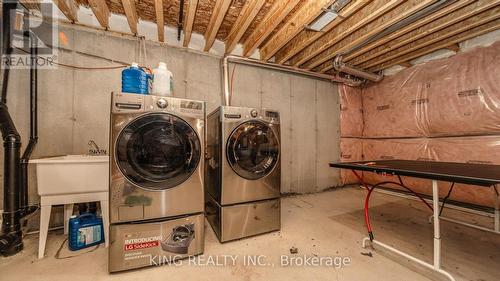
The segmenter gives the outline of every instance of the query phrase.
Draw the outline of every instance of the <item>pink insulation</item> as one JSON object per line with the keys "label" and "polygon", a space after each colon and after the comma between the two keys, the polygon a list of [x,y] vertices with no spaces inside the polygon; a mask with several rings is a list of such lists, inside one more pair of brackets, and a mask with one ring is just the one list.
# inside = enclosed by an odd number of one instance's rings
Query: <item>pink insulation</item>
{"label": "pink insulation", "polygon": [[419,66],[406,69],[395,75],[387,77],[380,83],[372,85],[363,90],[364,130],[364,137],[375,138],[425,137],[446,136],[480,135],[496,133],[500,133],[500,88],[497,83],[500,76],[500,63],[491,63],[500,61],[500,42],[488,47],[480,48],[448,58],[429,62]]}
{"label": "pink insulation", "polygon": [[[341,150],[341,162],[347,162],[360,161],[363,159],[362,152],[362,140],[357,138],[341,138],[340,146]],[[358,183],[359,182],[353,173],[349,170],[341,169],[340,174],[341,172],[341,181],[342,185]],[[357,174],[361,175],[361,171]]]}
{"label": "pink insulation", "polygon": [[339,88],[341,107],[340,109],[341,137],[361,137],[363,133],[363,116],[362,107],[361,88],[357,88],[349,87],[345,85],[340,85]]}
{"label": "pink insulation", "polygon": [[[342,86],[340,90],[342,105],[347,107],[341,111],[341,136],[358,137],[361,139],[341,139],[342,162],[359,160],[351,155],[362,155],[362,160],[399,159],[458,162],[471,163],[500,164],[500,64],[500,45],[500,41],[491,46],[479,48],[444,59],[433,61],[406,69],[392,76],[385,77],[383,81],[360,90]],[[450,199],[465,202],[493,207],[494,193],[492,188],[474,187],[456,184]],[[417,192],[430,195],[432,181],[405,177],[402,182]],[[368,184],[383,181],[398,181],[397,177],[364,172],[362,177]],[[342,174],[345,184],[357,182],[350,171],[343,171]],[[443,198],[449,190],[450,183],[440,182],[440,194]],[[352,110],[360,105],[362,110]],[[363,123],[358,122],[361,115]]]}

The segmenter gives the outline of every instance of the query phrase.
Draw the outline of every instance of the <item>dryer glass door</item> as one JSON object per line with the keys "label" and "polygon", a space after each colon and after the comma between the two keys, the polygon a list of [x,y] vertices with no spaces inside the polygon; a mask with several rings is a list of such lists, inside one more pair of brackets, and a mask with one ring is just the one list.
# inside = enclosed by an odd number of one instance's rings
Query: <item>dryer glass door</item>
{"label": "dryer glass door", "polygon": [[234,171],[240,176],[246,179],[253,180],[259,179],[271,173],[278,163],[279,155],[279,150],[280,144],[277,136],[271,127],[273,124],[268,124],[261,121],[254,120],[241,123],[229,136],[226,149],[228,161]]}
{"label": "dryer glass door", "polygon": [[154,190],[162,190],[172,188],[186,181],[195,172],[201,157],[201,146],[199,138],[194,129],[186,122],[180,118],[167,113],[152,113],[136,118],[121,131],[116,144],[116,160],[120,170],[127,179],[139,187]]}

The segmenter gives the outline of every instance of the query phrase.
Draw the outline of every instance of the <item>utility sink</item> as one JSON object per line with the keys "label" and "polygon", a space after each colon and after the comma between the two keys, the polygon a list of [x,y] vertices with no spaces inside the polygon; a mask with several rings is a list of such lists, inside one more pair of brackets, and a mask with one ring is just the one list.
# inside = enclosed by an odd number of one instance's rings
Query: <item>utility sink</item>
{"label": "utility sink", "polygon": [[40,196],[69,194],[93,192],[107,192],[109,189],[109,156],[73,155],[67,155],[55,157],[29,160],[29,163],[36,165],[37,182],[38,192]]}

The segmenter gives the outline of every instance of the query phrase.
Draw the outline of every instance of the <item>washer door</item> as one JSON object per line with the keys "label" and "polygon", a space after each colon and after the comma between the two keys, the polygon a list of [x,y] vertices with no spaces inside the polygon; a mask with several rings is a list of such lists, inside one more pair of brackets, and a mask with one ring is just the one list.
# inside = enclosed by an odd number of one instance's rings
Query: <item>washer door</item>
{"label": "washer door", "polygon": [[176,186],[187,180],[195,172],[201,157],[201,146],[199,138],[194,129],[186,122],[180,118],[167,113],[153,113],[139,117],[128,124],[120,133],[117,140],[115,153],[118,166],[120,170],[126,178],[138,187],[154,190],[165,190]]}
{"label": "washer door", "polygon": [[256,180],[264,177],[271,173],[277,164],[279,157],[279,148],[280,146],[278,138],[270,126],[266,123],[256,120],[251,120],[243,123],[233,130],[228,139],[226,150],[228,162],[234,171],[240,176],[249,180]]}

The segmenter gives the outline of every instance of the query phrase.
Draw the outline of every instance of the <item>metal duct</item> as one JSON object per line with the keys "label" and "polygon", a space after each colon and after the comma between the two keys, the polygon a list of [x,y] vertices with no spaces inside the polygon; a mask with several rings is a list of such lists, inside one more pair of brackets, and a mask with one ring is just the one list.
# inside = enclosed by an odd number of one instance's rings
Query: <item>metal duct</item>
{"label": "metal duct", "polygon": [[224,105],[230,105],[230,96],[231,94],[229,88],[229,68],[228,66],[229,62],[234,63],[253,66],[258,67],[302,75],[321,79],[326,80],[330,82],[335,82],[345,84],[352,87],[357,87],[361,85],[364,81],[360,80],[342,77],[338,75],[329,75],[301,69],[295,67],[277,64],[276,63],[264,62],[257,60],[238,56],[230,55],[226,55],[222,60],[222,68],[223,73],[222,77],[224,99]]}
{"label": "metal duct", "polygon": [[342,61],[343,58],[342,55],[338,55],[334,58],[333,63],[333,67],[336,71],[346,73],[354,76],[357,77],[369,80],[373,82],[379,82],[383,79],[383,75],[380,75],[362,70],[362,69],[351,66],[347,64]]}

